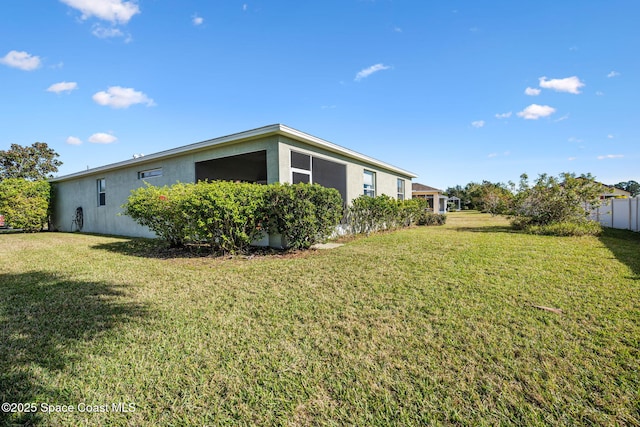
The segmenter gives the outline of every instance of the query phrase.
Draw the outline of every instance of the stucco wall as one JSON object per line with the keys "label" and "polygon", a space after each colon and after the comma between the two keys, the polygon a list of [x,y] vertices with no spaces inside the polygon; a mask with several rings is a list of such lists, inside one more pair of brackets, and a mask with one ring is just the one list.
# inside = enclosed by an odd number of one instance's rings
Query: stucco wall
{"label": "stucco wall", "polygon": [[[53,183],[56,189],[56,197],[53,224],[56,229],[62,231],[77,231],[72,222],[77,208],[82,206],[84,217],[82,232],[123,235],[137,237],[155,237],[154,233],[147,228],[139,225],[127,216],[121,215],[122,210],[121,206],[125,203],[132,190],[145,185],[145,181],[155,186],[171,185],[177,182],[195,182],[195,162],[203,161],[250,152],[263,150],[267,150],[267,179],[269,183],[279,181],[277,137],[266,137],[261,139],[225,146],[220,146],[163,160],[147,161],[143,158],[134,164],[120,169],[87,175],[77,178]],[[106,179],[106,204],[98,207],[97,179]],[[162,167],[162,176],[138,180],[138,172]]]}
{"label": "stucco wall", "polygon": [[[105,168],[104,172],[97,171],[73,177],[53,181],[57,194],[53,219],[53,226],[60,231],[77,231],[72,223],[76,208],[82,207],[84,214],[83,232],[132,236],[137,237],[154,237],[153,233],[148,229],[139,225],[127,216],[121,215],[122,206],[130,195],[131,190],[145,185],[145,181],[155,186],[171,185],[177,182],[195,182],[195,166],[197,162],[263,150],[267,151],[267,183],[290,182],[291,178],[290,165],[290,154],[292,149],[296,151],[319,157],[346,165],[347,185],[347,202],[363,194],[363,173],[365,169],[376,172],[376,195],[385,194],[395,198],[397,194],[397,178],[405,179],[405,198],[411,198],[411,177],[399,175],[392,171],[336,153],[309,145],[281,135],[272,135],[243,141],[217,145],[206,149],[157,160],[142,158],[116,169]],[[98,207],[97,179],[106,179],[106,205]],[[138,172],[162,167],[162,176],[138,180]]]}
{"label": "stucco wall", "polygon": [[411,198],[411,177],[397,174],[396,173],[365,162],[358,161],[348,157],[325,150],[310,146],[290,138],[279,136],[279,163],[281,182],[291,182],[290,165],[290,154],[292,150],[298,152],[321,157],[332,161],[341,163],[346,165],[347,181],[347,200],[350,201],[364,193],[364,179],[363,175],[365,169],[376,173],[376,195],[385,194],[394,198],[397,198],[397,178],[405,179],[405,199]]}

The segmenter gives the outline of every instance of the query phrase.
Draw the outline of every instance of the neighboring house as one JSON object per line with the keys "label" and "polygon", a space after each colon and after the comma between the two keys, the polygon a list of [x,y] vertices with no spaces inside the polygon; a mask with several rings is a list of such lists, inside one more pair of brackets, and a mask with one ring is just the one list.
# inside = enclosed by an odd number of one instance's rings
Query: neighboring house
{"label": "neighboring house", "polygon": [[613,186],[609,186],[604,184],[605,190],[599,197],[603,200],[613,198],[631,198],[631,192],[617,188]]}
{"label": "neighboring house", "polygon": [[[434,212],[443,213],[447,212],[447,204],[448,198],[444,195],[442,190],[422,184],[418,183],[412,183],[412,198],[423,198],[427,200],[429,208],[433,210]],[[437,209],[433,208],[437,206]]]}
{"label": "neighboring house", "polygon": [[158,186],[171,185],[177,182],[187,183],[202,180],[225,180],[258,183],[315,183],[338,190],[346,203],[363,194],[374,196],[384,194],[400,199],[411,198],[411,180],[417,176],[410,172],[280,124],[276,124],[135,158],[125,161],[51,179],[56,192],[53,217],[54,228],[61,231],[77,231],[138,237],[155,237],[154,233],[120,213],[132,190],[149,183]]}

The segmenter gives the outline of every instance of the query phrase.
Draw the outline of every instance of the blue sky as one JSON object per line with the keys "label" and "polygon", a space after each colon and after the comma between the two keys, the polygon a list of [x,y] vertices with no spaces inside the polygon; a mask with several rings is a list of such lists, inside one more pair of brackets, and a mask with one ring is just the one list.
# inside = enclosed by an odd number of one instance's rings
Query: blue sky
{"label": "blue sky", "polygon": [[419,174],[415,181],[441,188],[475,181],[516,182],[521,174],[591,173],[607,184],[640,179],[640,3],[636,1],[454,1],[348,0],[301,1],[169,0],[5,0],[0,18],[0,149],[43,141],[60,153],[62,175],[126,159],[279,122]]}

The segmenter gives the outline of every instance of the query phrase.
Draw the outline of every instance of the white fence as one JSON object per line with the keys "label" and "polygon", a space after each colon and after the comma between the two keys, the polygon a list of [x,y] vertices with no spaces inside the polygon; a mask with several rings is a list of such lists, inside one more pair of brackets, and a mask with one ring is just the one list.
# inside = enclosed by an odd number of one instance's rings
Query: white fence
{"label": "white fence", "polygon": [[613,228],[633,230],[634,231],[640,231],[640,197],[625,199],[609,199],[602,204],[599,208],[593,210],[591,214],[591,218],[598,221],[604,226]]}

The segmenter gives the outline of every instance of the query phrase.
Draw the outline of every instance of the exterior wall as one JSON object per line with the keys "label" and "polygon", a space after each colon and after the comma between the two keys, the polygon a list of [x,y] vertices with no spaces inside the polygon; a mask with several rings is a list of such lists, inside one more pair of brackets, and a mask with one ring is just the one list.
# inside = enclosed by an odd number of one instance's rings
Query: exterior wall
{"label": "exterior wall", "polygon": [[[292,150],[346,165],[346,197],[348,202],[364,193],[364,182],[363,173],[365,169],[376,173],[376,195],[384,194],[397,198],[397,178],[405,179],[405,199],[411,198],[411,176],[398,174],[390,170],[293,139],[283,135],[274,134],[241,141],[237,140],[196,151],[165,158],[142,158],[124,165],[104,168],[102,172],[98,170],[52,180],[56,193],[53,223],[55,229],[62,231],[78,231],[73,222],[77,207],[83,207],[83,232],[141,237],[155,237],[154,233],[147,228],[139,225],[127,216],[121,215],[123,205],[133,190],[143,186],[147,182],[155,186],[171,185],[177,182],[195,182],[195,164],[202,161],[265,150],[267,154],[267,183],[279,182],[286,183],[291,182],[290,154]],[[106,179],[106,205],[98,206],[98,179]],[[162,176],[138,179],[138,172],[162,167]]]}
{"label": "exterior wall", "polygon": [[[132,190],[144,186],[146,182],[155,186],[173,185],[177,182],[195,182],[195,162],[263,150],[267,150],[267,179],[269,183],[279,181],[277,140],[274,136],[227,146],[220,146],[197,152],[161,160],[145,162],[144,158],[139,162],[123,168],[84,176],[54,183],[56,190],[56,197],[53,224],[58,231],[78,231],[72,223],[77,207],[83,207],[83,232],[122,235],[137,237],[155,237],[154,233],[147,228],[139,225],[127,216],[119,215],[122,211],[121,207],[126,201]],[[97,179],[106,179],[106,204],[98,207]],[[142,179],[138,179],[138,172],[162,167],[163,176]]]}
{"label": "exterior wall", "polygon": [[397,178],[405,179],[405,199],[409,199],[412,197],[411,188],[411,177],[397,174],[391,171],[363,162],[358,161],[351,158],[305,144],[284,136],[280,136],[279,141],[279,173],[281,178],[280,182],[287,183],[291,182],[290,162],[291,150],[296,151],[301,153],[308,154],[346,165],[347,185],[347,201],[349,202],[364,193],[364,179],[363,174],[365,169],[376,173],[376,195],[385,194],[393,198],[397,198]]}

